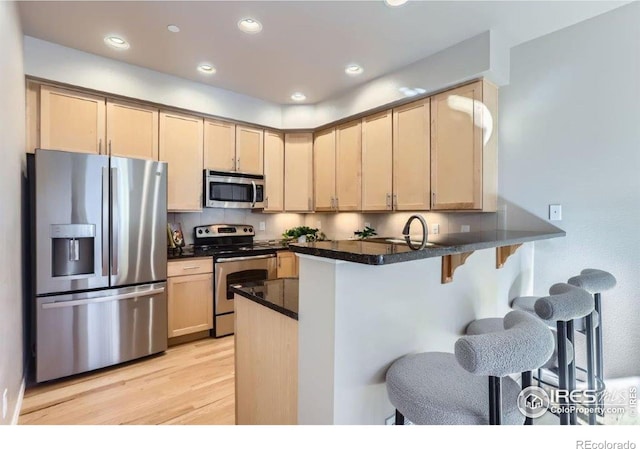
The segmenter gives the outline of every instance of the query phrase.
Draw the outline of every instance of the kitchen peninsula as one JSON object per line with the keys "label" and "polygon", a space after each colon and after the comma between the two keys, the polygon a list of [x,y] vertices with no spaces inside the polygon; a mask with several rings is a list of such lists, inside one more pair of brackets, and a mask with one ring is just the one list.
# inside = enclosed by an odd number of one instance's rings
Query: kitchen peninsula
{"label": "kitchen peninsula", "polygon": [[[508,310],[509,301],[516,296],[533,294],[533,242],[565,236],[562,230],[542,232],[494,230],[470,233],[442,234],[429,237],[434,245],[415,251],[393,240],[313,242],[289,246],[300,258],[298,320],[298,424],[382,424],[394,411],[386,395],[385,372],[392,362],[408,353],[426,351],[452,352],[454,343],[470,321],[478,318],[504,315]],[[465,262],[455,272],[455,279],[443,279],[447,261]],[[495,248],[510,248],[506,253],[512,255],[506,261],[504,251]]]}

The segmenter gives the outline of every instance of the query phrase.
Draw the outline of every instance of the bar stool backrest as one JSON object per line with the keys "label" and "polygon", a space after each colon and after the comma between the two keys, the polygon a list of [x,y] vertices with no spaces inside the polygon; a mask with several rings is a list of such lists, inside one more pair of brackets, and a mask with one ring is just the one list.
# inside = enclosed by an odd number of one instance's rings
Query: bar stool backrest
{"label": "bar stool backrest", "polygon": [[537,315],[544,320],[551,321],[568,321],[584,317],[590,314],[594,309],[594,301],[592,296],[584,289],[563,283],[559,283],[553,285],[549,290],[550,296],[539,298],[536,302],[534,306]]}

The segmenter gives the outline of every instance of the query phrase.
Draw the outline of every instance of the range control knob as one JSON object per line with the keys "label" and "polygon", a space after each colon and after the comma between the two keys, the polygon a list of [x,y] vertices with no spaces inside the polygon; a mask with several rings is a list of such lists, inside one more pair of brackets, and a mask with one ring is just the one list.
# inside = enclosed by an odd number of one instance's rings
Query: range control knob
{"label": "range control knob", "polygon": [[198,229],[197,232],[198,234],[202,234],[203,232],[203,230],[202,229]]}
{"label": "range control knob", "polygon": [[206,232],[207,234],[211,232],[210,231],[208,228],[205,230],[205,234]]}
{"label": "range control knob", "polygon": [[245,233],[248,232],[248,228],[244,228],[244,231]]}

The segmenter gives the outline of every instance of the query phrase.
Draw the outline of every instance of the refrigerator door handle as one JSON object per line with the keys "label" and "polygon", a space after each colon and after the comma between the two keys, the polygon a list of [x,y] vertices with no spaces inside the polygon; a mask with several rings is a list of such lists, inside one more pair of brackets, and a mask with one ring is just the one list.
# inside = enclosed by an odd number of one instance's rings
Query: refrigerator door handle
{"label": "refrigerator door handle", "polygon": [[102,170],[102,276],[109,276],[109,199],[109,182],[108,167],[103,167]]}
{"label": "refrigerator door handle", "polygon": [[111,210],[112,218],[112,237],[111,255],[112,265],[112,275],[118,275],[119,266],[118,268],[119,236],[119,207],[118,184],[118,168],[111,168],[111,188],[112,206]]}
{"label": "refrigerator door handle", "polygon": [[165,287],[161,287],[150,290],[127,293],[116,295],[107,296],[87,299],[66,301],[61,301],[41,304],[42,309],[63,308],[106,302],[138,298],[141,297],[146,297],[159,294],[165,291]]}

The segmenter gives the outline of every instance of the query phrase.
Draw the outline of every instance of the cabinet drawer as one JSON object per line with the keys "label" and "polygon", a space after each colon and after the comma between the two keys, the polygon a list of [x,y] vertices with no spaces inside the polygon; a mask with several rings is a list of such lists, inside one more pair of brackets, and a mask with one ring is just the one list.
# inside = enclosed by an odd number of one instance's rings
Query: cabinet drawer
{"label": "cabinet drawer", "polygon": [[213,259],[209,257],[207,258],[198,258],[174,261],[168,261],[168,277],[197,274],[206,273],[213,273]]}

